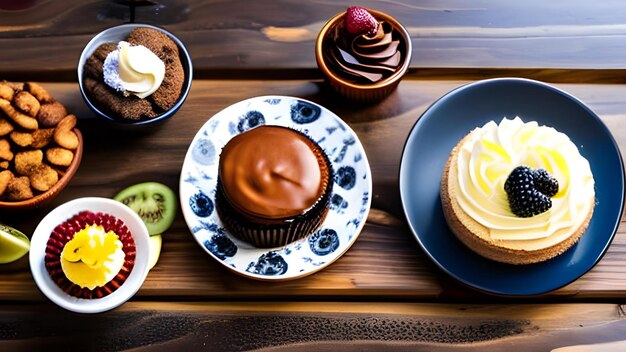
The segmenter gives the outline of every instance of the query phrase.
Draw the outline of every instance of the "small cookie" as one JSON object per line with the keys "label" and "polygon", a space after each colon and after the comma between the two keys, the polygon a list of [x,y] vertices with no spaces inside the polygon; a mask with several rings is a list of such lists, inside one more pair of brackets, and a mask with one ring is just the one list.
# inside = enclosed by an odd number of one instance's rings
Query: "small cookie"
{"label": "small cookie", "polygon": [[16,109],[11,105],[10,101],[0,98],[0,109],[14,122],[22,128],[30,130],[34,130],[38,128],[38,123],[36,119],[25,114],[21,112]]}
{"label": "small cookie", "polygon": [[3,138],[4,139],[0,139],[0,160],[3,160],[10,161],[13,159],[14,155],[11,149],[9,141]]}
{"label": "small cookie", "polygon": [[70,114],[65,117],[59,122],[54,131],[53,138],[56,143],[60,146],[67,149],[76,149],[79,143],[77,135],[72,131],[77,122],[76,116]]}
{"label": "small cookie", "polygon": [[36,130],[32,133],[33,141],[31,147],[36,149],[40,149],[46,146],[51,142],[53,138],[54,128],[47,128],[41,129]]}
{"label": "small cookie", "polygon": [[42,127],[53,127],[57,125],[67,114],[67,110],[61,103],[57,102],[47,103],[42,105],[36,117],[38,121]]}
{"label": "small cookie", "polygon": [[34,82],[27,82],[25,86],[28,91],[41,103],[52,103],[54,100],[48,92],[43,87],[38,84]]}
{"label": "small cookie", "polygon": [[29,151],[24,151],[16,153],[14,162],[15,170],[19,175],[27,176],[34,172],[43,162],[43,152],[40,150],[31,150]]}
{"label": "small cookie", "polygon": [[7,186],[5,191],[5,195],[9,200],[14,201],[19,201],[29,199],[33,197],[33,193],[30,184],[29,178],[26,175],[21,177],[13,177],[9,182]]}
{"label": "small cookie", "polygon": [[9,136],[12,141],[17,145],[21,147],[26,147],[31,146],[34,140],[32,133],[28,132],[16,131],[12,131]]}
{"label": "small cookie", "polygon": [[13,125],[11,123],[1,116],[0,117],[0,136],[4,136],[12,132],[14,129]]}
{"label": "small cookie", "polygon": [[36,190],[44,192],[50,189],[58,180],[58,175],[56,171],[49,166],[45,164],[41,164],[38,168],[31,173],[29,177],[31,187]]}
{"label": "small cookie", "polygon": [[23,112],[31,117],[35,117],[38,113],[41,105],[37,99],[33,95],[28,92],[24,91],[19,91],[14,97],[13,102],[16,107]]}
{"label": "small cookie", "polygon": [[15,92],[18,92],[24,90],[24,83],[20,82],[16,82],[4,81],[1,83],[8,86]]}
{"label": "small cookie", "polygon": [[74,153],[70,150],[63,148],[54,147],[46,150],[46,159],[52,164],[58,166],[64,166],[66,167],[70,165],[73,159]]}
{"label": "small cookie", "polygon": [[0,98],[10,101],[13,99],[14,93],[14,92],[13,88],[9,86],[6,82],[0,82]]}
{"label": "small cookie", "polygon": [[2,196],[6,189],[10,181],[14,176],[12,172],[8,170],[5,170],[0,172],[0,196]]}

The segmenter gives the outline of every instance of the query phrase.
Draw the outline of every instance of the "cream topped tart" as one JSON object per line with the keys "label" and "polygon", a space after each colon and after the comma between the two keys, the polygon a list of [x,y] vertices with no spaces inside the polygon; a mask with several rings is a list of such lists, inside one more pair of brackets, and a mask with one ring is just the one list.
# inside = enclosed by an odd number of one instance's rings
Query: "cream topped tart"
{"label": "cream topped tart", "polygon": [[109,295],[122,285],[130,273],[134,265],[136,250],[134,241],[131,234],[125,224],[120,220],[108,214],[83,211],[67,220],[54,229],[48,241],[45,260],[46,269],[55,283],[68,294],[80,298],[99,298]]}
{"label": "cream topped tart", "polygon": [[594,180],[589,163],[568,136],[548,126],[541,126],[535,121],[525,123],[517,116],[514,120],[504,119],[498,124],[492,121],[472,131],[461,140],[453,150],[442,175],[441,192],[442,202],[447,222],[459,239],[476,252],[493,260],[515,264],[526,264],[546,260],[560,254],[576,243],[587,227],[593,213],[595,202]]}

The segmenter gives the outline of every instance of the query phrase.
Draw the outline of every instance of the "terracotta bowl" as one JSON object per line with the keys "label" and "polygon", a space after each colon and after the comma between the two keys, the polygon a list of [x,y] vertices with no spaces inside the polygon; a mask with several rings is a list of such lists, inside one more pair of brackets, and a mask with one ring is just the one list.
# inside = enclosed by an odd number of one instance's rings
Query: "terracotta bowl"
{"label": "terracotta bowl", "polygon": [[71,164],[67,168],[65,174],[47,191],[27,200],[19,201],[0,201],[0,210],[25,210],[37,208],[54,199],[68,184],[76,172],[81,162],[83,150],[83,140],[81,132],[75,128],[74,131],[78,138],[79,143],[78,146],[74,152],[74,157]]}
{"label": "terracotta bowl", "polygon": [[345,21],[345,11],[336,15],[327,22],[320,31],[317,37],[315,47],[315,54],[317,63],[325,78],[332,88],[344,97],[351,100],[361,102],[376,102],[382,100],[395,90],[400,81],[407,71],[410,65],[412,50],[412,44],[408,31],[395,19],[389,15],[379,11],[367,9],[377,20],[383,20],[389,23],[401,36],[403,40],[403,49],[405,56],[403,63],[391,76],[372,84],[360,84],[349,81],[334,72],[332,68],[326,62],[323,55],[324,43],[330,30],[339,23]]}

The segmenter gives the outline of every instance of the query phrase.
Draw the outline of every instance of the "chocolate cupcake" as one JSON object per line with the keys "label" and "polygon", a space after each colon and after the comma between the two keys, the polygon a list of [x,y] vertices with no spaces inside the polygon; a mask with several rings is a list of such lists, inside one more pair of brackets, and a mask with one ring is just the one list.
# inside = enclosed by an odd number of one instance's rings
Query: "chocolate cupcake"
{"label": "chocolate cupcake", "polygon": [[397,86],[410,64],[412,49],[411,41],[407,30],[394,18],[384,13],[359,7],[349,7],[345,13],[339,13],[326,23],[318,35],[316,43],[316,60],[319,67],[332,88],[346,98],[361,102],[377,102],[389,95]]}
{"label": "chocolate cupcake", "polygon": [[265,248],[282,246],[302,238],[316,230],[321,224],[326,216],[333,184],[332,166],[322,148],[304,134],[286,127],[263,125],[250,130],[233,137],[224,147],[220,156],[216,196],[216,206],[218,213],[224,224],[236,237],[257,247]]}
{"label": "chocolate cupcake", "polygon": [[93,299],[105,297],[117,290],[127,279],[135,264],[136,249],[134,239],[123,221],[108,214],[84,211],[77,214],[55,227],[48,240],[45,252],[45,267],[51,278],[63,291],[72,296],[85,299]]}

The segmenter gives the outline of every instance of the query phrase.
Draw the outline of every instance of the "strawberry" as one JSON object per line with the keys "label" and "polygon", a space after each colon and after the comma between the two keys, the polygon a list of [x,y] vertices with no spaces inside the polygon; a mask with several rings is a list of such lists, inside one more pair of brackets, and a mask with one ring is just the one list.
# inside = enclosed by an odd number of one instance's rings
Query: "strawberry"
{"label": "strawberry", "polygon": [[347,8],[345,24],[347,32],[351,35],[362,35],[360,34],[372,35],[377,31],[378,23],[374,17],[365,9],[361,7],[355,6]]}

